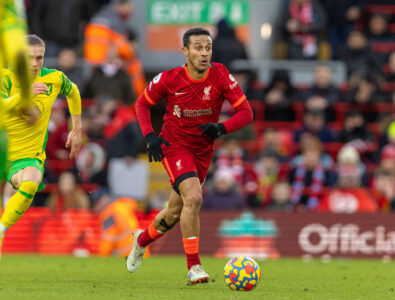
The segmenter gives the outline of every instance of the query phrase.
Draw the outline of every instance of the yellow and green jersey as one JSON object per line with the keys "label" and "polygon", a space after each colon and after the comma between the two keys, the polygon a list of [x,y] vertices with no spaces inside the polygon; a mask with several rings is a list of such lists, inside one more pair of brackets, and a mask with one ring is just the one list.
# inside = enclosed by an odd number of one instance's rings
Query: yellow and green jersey
{"label": "yellow and green jersey", "polygon": [[[66,96],[68,101],[70,97],[75,98],[80,103],[78,88],[65,76],[63,72],[53,69],[42,68],[40,72],[33,82],[38,82],[45,83],[49,89],[49,92],[33,97],[33,102],[41,110],[41,116],[34,125],[28,124],[22,114],[6,113],[3,121],[8,133],[9,138],[8,161],[14,161],[26,158],[36,158],[44,161],[46,157],[45,151],[48,135],[48,127],[52,106],[55,101],[60,94]],[[11,101],[15,101],[20,93],[20,87],[12,70],[8,69],[3,70],[2,75],[3,75],[0,93],[0,101],[4,101],[5,106],[9,105]]]}

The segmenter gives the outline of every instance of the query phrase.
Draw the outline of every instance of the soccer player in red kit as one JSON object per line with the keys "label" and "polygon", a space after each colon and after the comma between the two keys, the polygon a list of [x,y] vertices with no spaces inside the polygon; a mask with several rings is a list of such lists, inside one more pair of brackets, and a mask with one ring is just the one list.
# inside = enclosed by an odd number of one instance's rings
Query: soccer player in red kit
{"label": "soccer player in red kit", "polygon": [[[253,115],[245,95],[233,77],[228,71],[224,65],[217,63],[210,63],[212,54],[212,40],[209,32],[202,28],[192,28],[183,35],[183,51],[187,62],[182,66],[160,73],[152,80],[138,100],[136,106],[137,117],[147,144],[149,161],[161,161],[169,176],[173,189],[170,196],[168,207],[159,212],[154,221],[144,230],[137,230],[134,235],[132,249],[128,256],[126,264],[129,272],[135,272],[142,263],[144,252],[147,245],[160,237],[169,230],[179,221],[187,260],[189,284],[209,282],[209,275],[203,270],[199,257],[199,234],[200,230],[199,213],[202,201],[202,188],[213,154],[213,146],[214,140],[224,134],[236,131],[252,121]],[[151,125],[150,108],[163,98],[165,99],[166,112],[164,118],[164,124],[158,138]],[[222,123],[218,123],[219,117],[224,100],[228,100],[236,112],[231,118]]]}

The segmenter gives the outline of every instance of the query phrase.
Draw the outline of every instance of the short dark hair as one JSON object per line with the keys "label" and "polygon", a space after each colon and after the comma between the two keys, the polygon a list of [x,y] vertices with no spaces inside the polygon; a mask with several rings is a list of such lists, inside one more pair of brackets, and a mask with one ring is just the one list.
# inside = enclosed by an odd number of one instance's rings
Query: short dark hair
{"label": "short dark hair", "polygon": [[211,37],[210,32],[207,30],[203,28],[199,27],[195,27],[186,31],[183,36],[183,45],[184,47],[188,47],[190,42],[190,36],[195,35],[206,35],[210,37]]}
{"label": "short dark hair", "polygon": [[45,48],[45,44],[44,40],[39,37],[39,36],[33,34],[31,35],[27,35],[28,45],[31,46],[40,46]]}

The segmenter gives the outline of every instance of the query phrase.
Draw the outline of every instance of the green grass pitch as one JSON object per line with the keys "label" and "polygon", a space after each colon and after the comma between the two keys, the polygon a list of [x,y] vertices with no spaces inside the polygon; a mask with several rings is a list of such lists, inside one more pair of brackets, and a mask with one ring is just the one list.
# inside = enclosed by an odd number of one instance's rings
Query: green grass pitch
{"label": "green grass pitch", "polygon": [[284,259],[264,261],[258,261],[261,267],[262,275],[260,282],[255,290],[248,292],[231,291],[224,283],[223,268],[227,260],[203,256],[202,261],[206,270],[214,280],[206,285],[187,286],[185,257],[169,257],[156,256],[146,259],[138,272],[129,275],[121,258],[104,258],[92,257],[88,258],[60,257],[18,256],[5,255],[0,263],[0,300],[17,299],[122,299],[189,299],[207,300],[216,299],[277,299],[328,299],[332,300],[343,299],[395,299],[395,263],[383,263],[379,260],[334,260],[326,264],[318,260],[304,262],[299,259]]}

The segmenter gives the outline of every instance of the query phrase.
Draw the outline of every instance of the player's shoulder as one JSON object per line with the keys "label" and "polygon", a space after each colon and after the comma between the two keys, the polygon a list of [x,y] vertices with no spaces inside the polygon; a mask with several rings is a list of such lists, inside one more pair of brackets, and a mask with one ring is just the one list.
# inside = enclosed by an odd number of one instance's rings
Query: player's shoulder
{"label": "player's shoulder", "polygon": [[41,70],[39,74],[39,76],[43,77],[50,76],[58,76],[64,72],[62,72],[56,69],[42,68],[41,69]]}
{"label": "player's shoulder", "polygon": [[181,66],[170,69],[169,69],[157,74],[153,79],[154,84],[155,83],[159,83],[157,82],[161,81],[171,82],[178,77],[183,70],[183,68],[184,67]]}
{"label": "player's shoulder", "polygon": [[224,65],[220,63],[212,62],[210,63],[211,67],[210,72],[216,73],[222,75],[228,75],[229,73],[229,72],[225,65]]}

